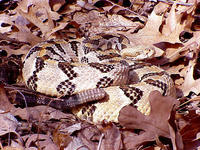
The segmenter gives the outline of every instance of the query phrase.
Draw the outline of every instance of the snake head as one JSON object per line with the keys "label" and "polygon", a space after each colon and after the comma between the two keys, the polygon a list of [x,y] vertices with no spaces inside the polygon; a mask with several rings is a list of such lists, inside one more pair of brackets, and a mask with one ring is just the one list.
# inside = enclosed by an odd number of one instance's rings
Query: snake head
{"label": "snake head", "polygon": [[126,48],[124,49],[120,52],[122,57],[126,59],[137,60],[141,60],[153,58],[155,53],[155,49],[153,47],[147,46],[134,46],[136,47]]}

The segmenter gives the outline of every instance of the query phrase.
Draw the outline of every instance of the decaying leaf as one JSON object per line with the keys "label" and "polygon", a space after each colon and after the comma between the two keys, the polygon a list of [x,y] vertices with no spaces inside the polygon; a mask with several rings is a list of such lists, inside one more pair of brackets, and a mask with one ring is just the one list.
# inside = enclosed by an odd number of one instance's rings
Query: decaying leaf
{"label": "decaying leaf", "polygon": [[15,107],[10,103],[8,98],[6,94],[6,92],[2,84],[0,86],[0,96],[1,94],[0,99],[0,110],[7,112],[15,110]]}
{"label": "decaying leaf", "polygon": [[186,96],[191,92],[195,93],[196,94],[200,93],[199,84],[200,84],[200,80],[198,79],[195,80],[194,77],[194,68],[196,65],[196,63],[194,59],[192,62],[191,60],[188,66],[187,71],[187,72],[185,76],[185,80],[182,86],[182,88],[181,88],[185,96]]}
{"label": "decaying leaf", "polygon": [[12,132],[16,133],[16,129],[19,124],[20,126],[20,124],[15,117],[11,114],[7,112],[0,110],[0,123],[1,121],[0,128],[0,136],[10,132]]}
{"label": "decaying leaf", "polygon": [[36,146],[41,148],[42,149],[47,148],[45,149],[54,150],[58,150],[59,148],[53,143],[51,139],[48,135],[40,134],[33,134],[29,136],[24,136],[23,138],[25,142],[26,140],[25,147],[28,148],[35,148]]}
{"label": "decaying leaf", "polygon": [[19,109],[15,110],[14,114],[17,115],[23,119],[29,120],[29,119],[46,121],[53,119],[67,119],[71,120],[69,119],[75,120],[74,116],[70,114],[66,114],[62,112],[51,107],[45,106],[34,106],[36,107],[32,107],[21,109]]}
{"label": "decaying leaf", "polygon": [[112,14],[114,15],[108,15],[108,17],[107,17],[103,15],[99,12],[95,10],[93,10],[88,13],[86,13],[78,12],[74,14],[73,19],[75,21],[79,24],[81,24],[81,27],[85,28],[90,32],[86,34],[93,35],[101,33],[114,33],[118,31],[130,30],[133,31],[137,29],[141,24],[142,23],[137,22],[133,22],[120,15]]}
{"label": "decaying leaf", "polygon": [[[117,1],[105,0],[90,0],[86,1],[80,0],[75,1],[55,0],[10,0],[8,1],[0,1],[0,81],[6,86],[0,85],[0,123],[0,147],[3,149],[64,149],[68,150],[81,149],[115,150],[122,149],[175,149],[196,149],[200,145],[199,140],[200,133],[199,124],[200,119],[199,96],[200,90],[199,86],[200,74],[200,60],[199,47],[200,43],[199,20],[199,14],[200,6],[198,1],[193,0],[176,2],[170,0],[166,1],[122,0]],[[128,106],[121,110],[119,120],[121,125],[112,123],[104,124],[92,125],[78,119],[67,111],[60,111],[47,106],[34,106],[21,108],[25,102],[33,102],[35,97],[27,96],[23,93],[24,86],[15,75],[20,74],[21,69],[14,65],[17,64],[21,67],[23,58],[30,48],[34,45],[42,41],[50,39],[62,39],[66,40],[73,39],[85,36],[91,36],[100,33],[115,33],[127,37],[132,45],[126,52],[132,51],[139,47],[142,51],[146,48],[153,48],[155,52],[150,59],[146,60],[151,63],[162,67],[171,75],[178,90],[177,95],[182,104],[177,112],[174,108],[178,104],[176,100],[170,97],[163,97],[157,92],[152,92],[149,97],[152,109],[150,116],[145,116],[132,107]],[[23,104],[15,103],[19,94]],[[11,61],[13,57],[18,60],[17,63]],[[33,95],[36,94],[38,98],[38,93],[29,92]],[[12,135],[7,139],[4,135]],[[15,85],[7,85],[11,83]],[[12,79],[12,82],[7,80]]]}
{"label": "decaying leaf", "polygon": [[199,138],[200,128],[199,126],[200,122],[200,116],[195,117],[197,118],[192,118],[188,124],[183,128],[181,129],[180,134],[182,135],[184,146],[185,144],[185,149],[194,149],[200,146],[200,136]]}
{"label": "decaying leaf", "polygon": [[99,145],[99,146],[101,150],[109,149],[110,150],[120,150],[122,147],[122,141],[121,137],[122,138],[119,130],[114,124],[110,124],[103,128],[103,135],[102,144],[100,140]]}
{"label": "decaying leaf", "polygon": [[149,99],[151,106],[151,111],[149,116],[146,116],[141,113],[135,108],[128,106],[124,107],[120,112],[119,119],[119,123],[123,126],[129,129],[141,129],[145,131],[142,134],[138,135],[133,138],[127,138],[125,139],[125,143],[127,146],[127,148],[133,148],[133,149],[137,147],[142,143],[149,141],[157,140],[158,137],[161,136],[165,137],[170,138],[169,123],[168,121],[170,117],[171,112],[174,107],[174,106],[178,104],[177,100],[171,97],[164,97],[157,91],[155,91],[150,93]]}

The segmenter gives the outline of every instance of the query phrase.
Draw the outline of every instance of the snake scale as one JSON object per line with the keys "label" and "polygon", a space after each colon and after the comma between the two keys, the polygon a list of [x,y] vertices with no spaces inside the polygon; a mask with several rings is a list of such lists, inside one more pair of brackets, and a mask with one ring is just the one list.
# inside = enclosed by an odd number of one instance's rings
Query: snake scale
{"label": "snake scale", "polygon": [[[24,80],[28,88],[47,95],[59,97],[75,95],[76,93],[78,96],[76,100],[79,104],[87,103],[72,109],[72,112],[82,119],[85,119],[94,123],[98,123],[104,120],[109,121],[118,122],[119,111],[126,105],[131,105],[135,107],[144,114],[149,114],[150,108],[148,97],[151,91],[156,90],[160,91],[164,96],[166,95],[175,96],[175,90],[172,79],[170,77],[165,71],[158,67],[150,64],[133,60],[136,58],[147,58],[154,54],[152,51],[148,49],[142,50],[142,53],[132,50],[130,42],[124,35],[101,34],[91,37],[87,37],[79,39],[71,40],[67,42],[63,40],[51,40],[40,43],[32,47],[24,59],[22,72]],[[96,100],[98,102],[89,102]]]}

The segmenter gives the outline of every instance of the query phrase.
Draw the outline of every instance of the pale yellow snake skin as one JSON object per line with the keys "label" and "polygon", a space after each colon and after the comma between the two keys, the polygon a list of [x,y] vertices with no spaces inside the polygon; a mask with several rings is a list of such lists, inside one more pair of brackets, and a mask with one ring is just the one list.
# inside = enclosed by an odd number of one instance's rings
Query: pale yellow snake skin
{"label": "pale yellow snake skin", "polygon": [[[63,40],[52,40],[40,43],[34,46],[29,52],[25,58],[23,64],[23,77],[27,87],[36,91],[47,95],[60,97],[73,95],[78,93],[80,97],[76,100],[86,104],[85,105],[73,108],[73,113],[77,115],[79,118],[88,120],[94,123],[98,123],[104,120],[109,121],[118,122],[119,111],[126,105],[132,105],[144,114],[148,114],[150,112],[150,108],[148,98],[150,92],[154,90],[158,90],[164,95],[175,96],[175,90],[172,79],[170,77],[165,71],[158,67],[153,65],[139,62],[133,60],[132,56],[143,57],[147,56],[151,52],[144,54],[134,53],[129,44],[128,39],[121,35],[100,35],[89,38],[85,38],[78,40],[71,40],[67,42]],[[87,103],[87,101],[92,101],[94,100],[99,100],[97,102]],[[143,50],[144,53],[147,50]]]}

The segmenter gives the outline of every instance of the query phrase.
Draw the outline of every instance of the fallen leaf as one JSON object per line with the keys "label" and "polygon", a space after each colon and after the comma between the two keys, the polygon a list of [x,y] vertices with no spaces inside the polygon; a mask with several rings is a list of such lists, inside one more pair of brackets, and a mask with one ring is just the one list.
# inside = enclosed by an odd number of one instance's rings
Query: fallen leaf
{"label": "fallen leaf", "polygon": [[71,141],[65,149],[66,150],[71,150],[78,149],[76,150],[80,149],[84,149],[85,147],[86,150],[89,148],[85,145],[84,145],[81,139],[77,137],[73,137],[72,142]]}
{"label": "fallen leaf", "polygon": [[53,132],[53,142],[61,149],[66,148],[64,147],[68,147],[67,146],[72,140],[72,139],[68,133],[60,131],[59,128],[57,129]]}
{"label": "fallen leaf", "polygon": [[6,94],[6,92],[2,84],[0,84],[0,110],[7,112],[14,110],[15,108],[13,104],[11,104]]}
{"label": "fallen leaf", "polygon": [[0,123],[1,121],[0,128],[0,136],[1,136],[8,133],[12,132],[18,135],[18,133],[16,131],[17,126],[21,125],[20,124],[14,116],[10,113],[6,112],[2,110],[0,110]]}
{"label": "fallen leaf", "polygon": [[104,137],[103,138],[102,143],[100,143],[102,141],[99,141],[99,145],[100,149],[103,150],[120,150],[122,145],[121,135],[119,129],[113,124],[109,124],[105,127],[102,128]]}
{"label": "fallen leaf", "polygon": [[106,16],[95,10],[93,10],[87,13],[77,12],[76,12],[73,17],[74,18],[72,19],[82,26],[79,27],[87,29],[89,35],[93,35],[101,33],[114,33],[118,31],[122,31],[123,34],[125,29],[125,31],[131,30],[132,31],[133,31],[137,29],[141,24],[142,23],[137,22],[133,22],[120,15],[116,15],[116,14]]}
{"label": "fallen leaf", "polygon": [[[185,27],[188,26],[188,22],[187,19],[182,20],[179,18],[182,18],[184,14],[175,11],[176,5],[175,3],[171,9],[171,10],[169,14],[171,14],[166,18],[167,24],[163,24],[164,18],[164,16],[162,15],[157,15],[154,10],[149,17],[147,22],[144,28],[138,31],[138,33],[130,35],[127,35],[127,36],[130,40],[133,46],[134,45],[151,45],[160,43],[164,42],[166,43],[167,42],[172,44],[181,43],[180,39],[179,41],[179,36],[182,31],[184,31]],[[168,55],[165,56],[168,58]]]}
{"label": "fallen leaf", "polygon": [[125,138],[125,140],[127,147],[133,149],[137,147],[142,143],[149,141],[152,141],[157,140],[158,137],[161,136],[165,137],[170,138],[169,124],[168,121],[170,117],[171,112],[174,107],[174,106],[178,104],[177,100],[171,97],[167,96],[168,97],[163,97],[158,91],[154,91],[150,93],[149,98],[151,109],[150,115],[146,116],[144,115],[135,108],[128,106],[124,107],[120,112],[119,118],[119,122],[122,126],[127,128],[128,129],[141,129],[145,132],[139,135],[133,137],[135,138]]}
{"label": "fallen leaf", "polygon": [[182,90],[184,94],[184,96],[186,96],[191,92],[196,93],[194,94],[198,94],[200,93],[200,89],[199,85],[200,83],[200,79],[196,79],[195,81],[194,76],[194,68],[196,64],[195,59],[190,61],[188,66],[187,69],[184,82],[181,87]]}
{"label": "fallen leaf", "polygon": [[200,116],[196,116],[195,118],[192,118],[186,126],[180,130],[180,134],[182,135],[184,146],[185,144],[185,149],[194,149],[200,146],[200,137],[197,135],[200,134],[200,125],[199,127],[200,121]]}
{"label": "fallen leaf", "polygon": [[[19,5],[17,8],[17,12],[32,23],[38,27],[39,27],[42,33],[44,38],[47,39],[48,39],[50,35],[46,34],[55,27],[53,21],[54,20],[59,19],[59,15],[60,16],[58,13],[51,11],[51,9],[48,0],[40,1],[41,0],[33,1],[28,1],[22,0],[24,1],[20,1]],[[43,7],[44,6],[46,7]]]}
{"label": "fallen leaf", "polygon": [[[27,141],[25,143],[25,147],[28,148],[34,148],[36,146],[39,148],[44,149],[53,150],[57,150],[59,149],[52,141],[50,137],[50,136],[42,134],[31,134],[28,136],[21,137],[25,140],[23,141]],[[35,146],[31,146],[34,145],[35,145]]]}
{"label": "fallen leaf", "polygon": [[51,107],[45,106],[37,106],[33,107],[30,107],[22,109],[18,109],[13,112],[14,114],[15,115],[16,115],[23,119],[28,120],[30,116],[32,120],[36,120],[40,121],[40,120],[44,121],[44,122],[49,120],[52,119],[58,119],[56,120],[64,119],[75,120],[75,117],[73,115],[64,113]]}
{"label": "fallen leaf", "polygon": [[65,0],[50,0],[49,2],[51,7],[54,11],[58,11],[65,3]]}

